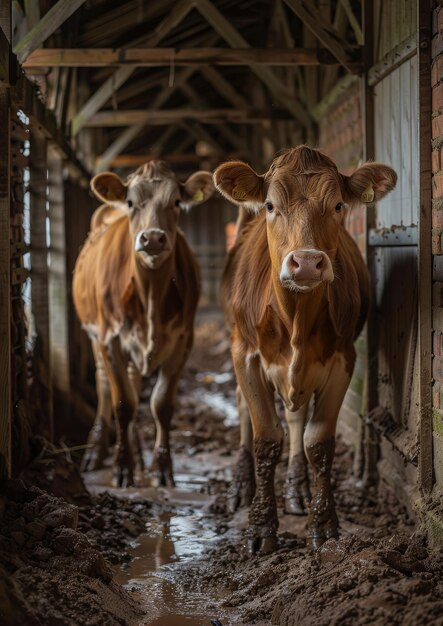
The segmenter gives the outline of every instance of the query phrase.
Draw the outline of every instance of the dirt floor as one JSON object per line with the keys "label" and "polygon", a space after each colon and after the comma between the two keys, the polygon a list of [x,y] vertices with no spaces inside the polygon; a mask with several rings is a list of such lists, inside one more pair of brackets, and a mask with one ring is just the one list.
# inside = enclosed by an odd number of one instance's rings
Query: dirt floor
{"label": "dirt floor", "polygon": [[[202,626],[211,624],[263,626],[268,625],[400,625],[443,624],[443,553],[427,552],[426,543],[386,485],[381,484],[377,494],[359,490],[351,475],[352,453],[339,439],[334,466],[335,493],[341,529],[341,539],[328,541],[315,556],[307,552],[304,539],[306,518],[283,514],[283,484],[288,452],[284,452],[276,474],[280,521],[280,547],[273,555],[249,557],[243,546],[243,532],[247,524],[247,510],[239,510],[234,516],[227,514],[225,496],[238,440],[234,383],[225,332],[218,317],[197,325],[196,344],[179,387],[180,399],[171,435],[177,487],[153,489],[146,478],[135,487],[124,491],[110,488],[110,467],[85,475],[86,488],[68,452],[34,442],[36,460],[19,480],[8,483],[0,500],[0,623],[13,625],[60,624],[183,626]],[[148,463],[154,434],[147,407],[149,383],[142,397],[139,416]]]}

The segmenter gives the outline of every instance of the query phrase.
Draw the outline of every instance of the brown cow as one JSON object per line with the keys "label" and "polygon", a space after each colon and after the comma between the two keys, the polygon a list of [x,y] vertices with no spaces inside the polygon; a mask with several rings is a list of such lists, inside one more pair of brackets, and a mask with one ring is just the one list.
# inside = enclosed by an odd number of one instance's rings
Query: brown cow
{"label": "brown cow", "polygon": [[[140,168],[123,183],[114,173],[97,174],[91,182],[92,191],[105,204],[96,211],[91,222],[91,231],[76,264],[73,281],[73,297],[78,316],[91,338],[96,366],[98,404],[96,418],[88,440],[91,447],[84,456],[83,469],[94,469],[101,466],[106,453],[110,418],[113,409],[117,426],[117,442],[114,466],[114,480],[119,487],[133,483],[133,458],[130,446],[128,428],[137,408],[141,377],[158,370],[158,377],[150,401],[151,410],[157,429],[152,469],[159,484],[174,485],[169,440],[169,431],[179,377],[193,341],[193,322],[199,296],[199,276],[197,263],[178,225],[180,210],[206,200],[214,191],[211,173],[197,171],[181,186],[165,161],[151,161]],[[136,429],[132,429],[134,450],[139,469],[143,471],[143,462]]]}
{"label": "brown cow", "polygon": [[[343,225],[348,205],[378,200],[395,187],[396,174],[390,167],[376,163],[366,163],[349,177],[339,173],[333,161],[318,151],[304,145],[276,156],[267,174],[259,175],[243,162],[224,163],[214,173],[216,188],[226,197],[241,206],[236,243],[230,254],[222,283],[222,296],[229,325],[232,329],[231,348],[238,385],[239,410],[241,421],[241,447],[231,494],[233,508],[243,499],[248,501],[255,492],[249,514],[249,549],[269,551],[275,548],[278,522],[274,488],[274,471],[282,449],[283,431],[274,403],[274,390],[282,397],[289,429],[290,452],[285,501],[287,513],[302,514],[309,499],[308,538],[310,546],[315,549],[327,539],[338,535],[338,525],[330,482],[330,471],[334,453],[337,416],[352,375],[356,355],[353,344],[365,321],[369,296],[369,278],[367,269],[357,246]],[[310,499],[306,455],[313,471],[313,493]],[[315,399],[313,414],[305,426],[311,395]]]}

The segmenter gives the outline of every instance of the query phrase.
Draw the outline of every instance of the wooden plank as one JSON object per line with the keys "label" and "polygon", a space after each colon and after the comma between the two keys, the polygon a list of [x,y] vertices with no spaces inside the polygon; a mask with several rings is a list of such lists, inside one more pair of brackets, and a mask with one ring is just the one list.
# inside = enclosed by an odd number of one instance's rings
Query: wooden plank
{"label": "wooden plank", "polygon": [[35,324],[36,340],[33,356],[34,368],[38,379],[41,414],[39,418],[39,433],[43,434],[49,441],[53,441],[53,422],[52,385],[50,365],[50,331],[49,308],[49,286],[47,236],[47,140],[41,133],[31,131],[30,152],[30,159],[29,163],[30,175],[29,187],[30,191],[31,268],[31,284],[32,312]]}
{"label": "wooden plank", "polygon": [[64,392],[70,392],[70,370],[68,332],[68,307],[67,294],[68,288],[66,270],[66,238],[64,208],[63,162],[59,152],[51,145],[48,152],[48,191],[49,207],[48,214],[50,226],[49,277],[50,344],[50,364],[52,385],[54,389]]}
{"label": "wooden plank", "polygon": [[24,68],[30,70],[51,67],[103,67],[110,66],[115,67],[122,66],[145,67],[170,66],[172,63],[177,66],[198,65],[203,64],[227,66],[259,65],[278,66],[317,66],[322,64],[331,65],[340,64],[337,60],[328,56],[323,48],[252,48],[248,49],[238,48],[202,48],[179,49],[171,48],[138,48],[114,49],[110,48],[72,49],[61,48],[39,49],[34,51],[23,64]]}
{"label": "wooden plank", "polygon": [[354,13],[351,5],[350,0],[340,0],[340,4],[342,5],[351,26],[354,32],[358,45],[363,45],[363,35],[361,27]]}
{"label": "wooden plank", "polygon": [[40,2],[37,0],[25,0],[24,3],[25,9],[25,13],[28,29],[31,30],[35,27],[40,20]]}
{"label": "wooden plank", "polygon": [[59,0],[28,33],[14,46],[13,51],[16,55],[22,64],[30,53],[37,49],[45,41],[80,7],[84,4],[85,0]]}
{"label": "wooden plank", "polygon": [[10,475],[11,469],[11,328],[11,315],[10,246],[10,185],[11,169],[10,122],[11,118],[9,89],[6,83],[0,82],[0,109],[2,113],[2,122],[0,126],[0,479]]}
{"label": "wooden plank", "polygon": [[419,259],[418,263],[419,285],[419,364],[418,368],[419,384],[419,413],[420,417],[419,432],[420,449],[419,460],[419,477],[421,489],[427,494],[432,490],[433,481],[432,367],[432,279],[431,212],[432,198],[431,129],[431,92],[429,80],[431,69],[432,1],[422,0],[418,2],[417,14],[419,31],[418,53],[419,137],[420,198],[419,215]]}
{"label": "wooden plank", "polygon": [[387,53],[384,57],[369,70],[369,84],[372,86],[382,80],[403,63],[416,54],[417,46],[417,34],[413,33],[411,36]]}
{"label": "wooden plank", "polygon": [[[88,119],[101,108],[118,89],[121,85],[125,83],[135,70],[135,67],[121,67],[99,88],[83,106],[71,122],[71,133],[74,137],[85,126]],[[193,7],[194,0],[181,0],[156,28],[152,34],[146,39],[145,43],[147,47],[154,47],[176,26],[182,21]]]}
{"label": "wooden plank", "polygon": [[[294,117],[304,126],[311,126],[311,118],[309,113],[301,103],[294,99],[288,98],[288,93],[286,85],[278,78],[270,68],[263,66],[251,65],[251,71],[258,76],[267,87],[279,104],[287,108]],[[210,0],[195,0],[196,7],[216,32],[218,32],[229,45],[234,48],[244,48],[246,49],[251,47],[243,37],[229,22]]]}
{"label": "wooden plank", "polygon": [[143,123],[153,125],[162,125],[187,120],[193,120],[203,123],[219,124],[227,122],[237,124],[255,124],[263,120],[291,119],[285,110],[278,109],[266,110],[244,109],[194,109],[184,107],[177,109],[166,109],[153,111],[135,109],[111,111],[101,111],[92,116],[86,123],[85,127],[120,127]]}
{"label": "wooden plank", "polygon": [[[105,151],[97,160],[97,171],[103,171],[108,167],[110,162],[128,146],[143,130],[146,126],[146,122],[141,122],[126,129]],[[171,87],[168,83],[157,96],[148,110],[157,110],[169,99],[171,95],[187,81],[189,80],[195,71],[195,68],[188,68],[182,71]]]}
{"label": "wooden plank", "polygon": [[284,0],[287,6],[296,14],[306,27],[310,29],[318,39],[337,60],[351,73],[360,73],[351,62],[350,53],[352,50],[345,40],[339,37],[338,33],[334,31],[332,26],[324,22],[316,8],[311,4],[308,11],[302,0]]}

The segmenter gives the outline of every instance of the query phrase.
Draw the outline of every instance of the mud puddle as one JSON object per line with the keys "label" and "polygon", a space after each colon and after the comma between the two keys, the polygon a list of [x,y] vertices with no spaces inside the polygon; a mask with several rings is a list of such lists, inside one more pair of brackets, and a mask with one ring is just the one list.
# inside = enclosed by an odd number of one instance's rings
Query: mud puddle
{"label": "mud puddle", "polygon": [[202,523],[201,512],[192,514],[186,511],[164,513],[158,519],[148,523],[146,533],[139,537],[133,548],[129,552],[133,558],[130,563],[118,569],[114,580],[128,589],[134,598],[146,612],[147,617],[138,622],[140,625],[171,626],[182,624],[189,626],[208,626],[212,620],[220,616],[215,602],[208,602],[208,598],[201,593],[183,589],[180,584],[180,578],[184,572],[177,572],[177,565],[192,561],[201,556],[215,538],[215,533]]}

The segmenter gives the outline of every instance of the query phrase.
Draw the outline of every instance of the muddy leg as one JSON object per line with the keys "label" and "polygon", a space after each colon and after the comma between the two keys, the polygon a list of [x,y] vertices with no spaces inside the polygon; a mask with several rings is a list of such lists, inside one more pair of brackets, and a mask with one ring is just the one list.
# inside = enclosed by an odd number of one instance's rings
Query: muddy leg
{"label": "muddy leg", "polygon": [[136,408],[134,401],[134,392],[127,373],[127,360],[122,352],[119,339],[114,337],[107,351],[103,346],[102,352],[106,369],[110,380],[113,409],[115,415],[117,440],[115,450],[113,476],[113,484],[118,487],[127,487],[133,485],[133,459],[128,434],[128,427],[135,414]]}
{"label": "muddy leg", "polygon": [[303,434],[309,405],[308,401],[299,411],[291,412],[285,409],[285,414],[289,430],[289,458],[286,482],[285,511],[290,514],[298,515],[302,515],[306,513],[311,498],[307,468],[307,461],[303,446]]}
{"label": "muddy leg", "polygon": [[152,393],[150,405],[152,414],[154,418],[156,426],[156,438],[152,464],[150,470],[154,484],[164,486],[175,486],[170,448],[170,428],[175,402],[179,373],[171,374],[162,368],[159,372],[158,378]]}
{"label": "muddy leg", "polygon": [[89,434],[87,443],[89,447],[85,451],[82,461],[81,468],[82,471],[91,471],[101,468],[108,453],[110,423],[112,414],[112,405],[110,388],[108,376],[105,368],[101,352],[98,347],[97,342],[93,341],[92,345],[96,369],[96,388],[98,399],[97,410],[95,420],[92,428]]}
{"label": "muddy leg", "polygon": [[313,491],[308,516],[308,525],[307,540],[308,546],[315,550],[321,546],[327,539],[338,536],[338,521],[331,484],[331,470],[335,447],[335,433],[338,414],[352,374],[352,369],[348,362],[347,368],[344,359],[336,362],[324,387],[316,393],[315,400],[314,413],[306,428],[304,438],[305,451],[313,472]]}
{"label": "muddy leg", "polygon": [[[133,455],[135,468],[136,471],[143,475],[144,470],[143,449],[141,442],[139,430],[139,422],[136,415],[129,426],[129,438]],[[136,407],[138,407],[141,388],[141,374],[134,364],[131,361],[128,366],[128,375],[134,394],[134,402]]]}
{"label": "muddy leg", "polygon": [[251,419],[249,413],[246,401],[239,386],[237,386],[237,403],[240,420],[240,446],[237,461],[233,473],[233,479],[228,492],[228,508],[231,513],[235,512],[239,506],[250,506],[255,492],[255,483]]}
{"label": "muddy leg", "polygon": [[251,554],[259,551],[263,553],[271,552],[277,545],[277,537],[278,521],[274,482],[275,468],[281,453],[283,438],[283,430],[275,408],[274,393],[267,380],[262,370],[259,358],[245,358],[245,352],[233,344],[233,358],[237,379],[248,405],[253,427],[256,480],[256,491],[249,512],[248,547]]}

